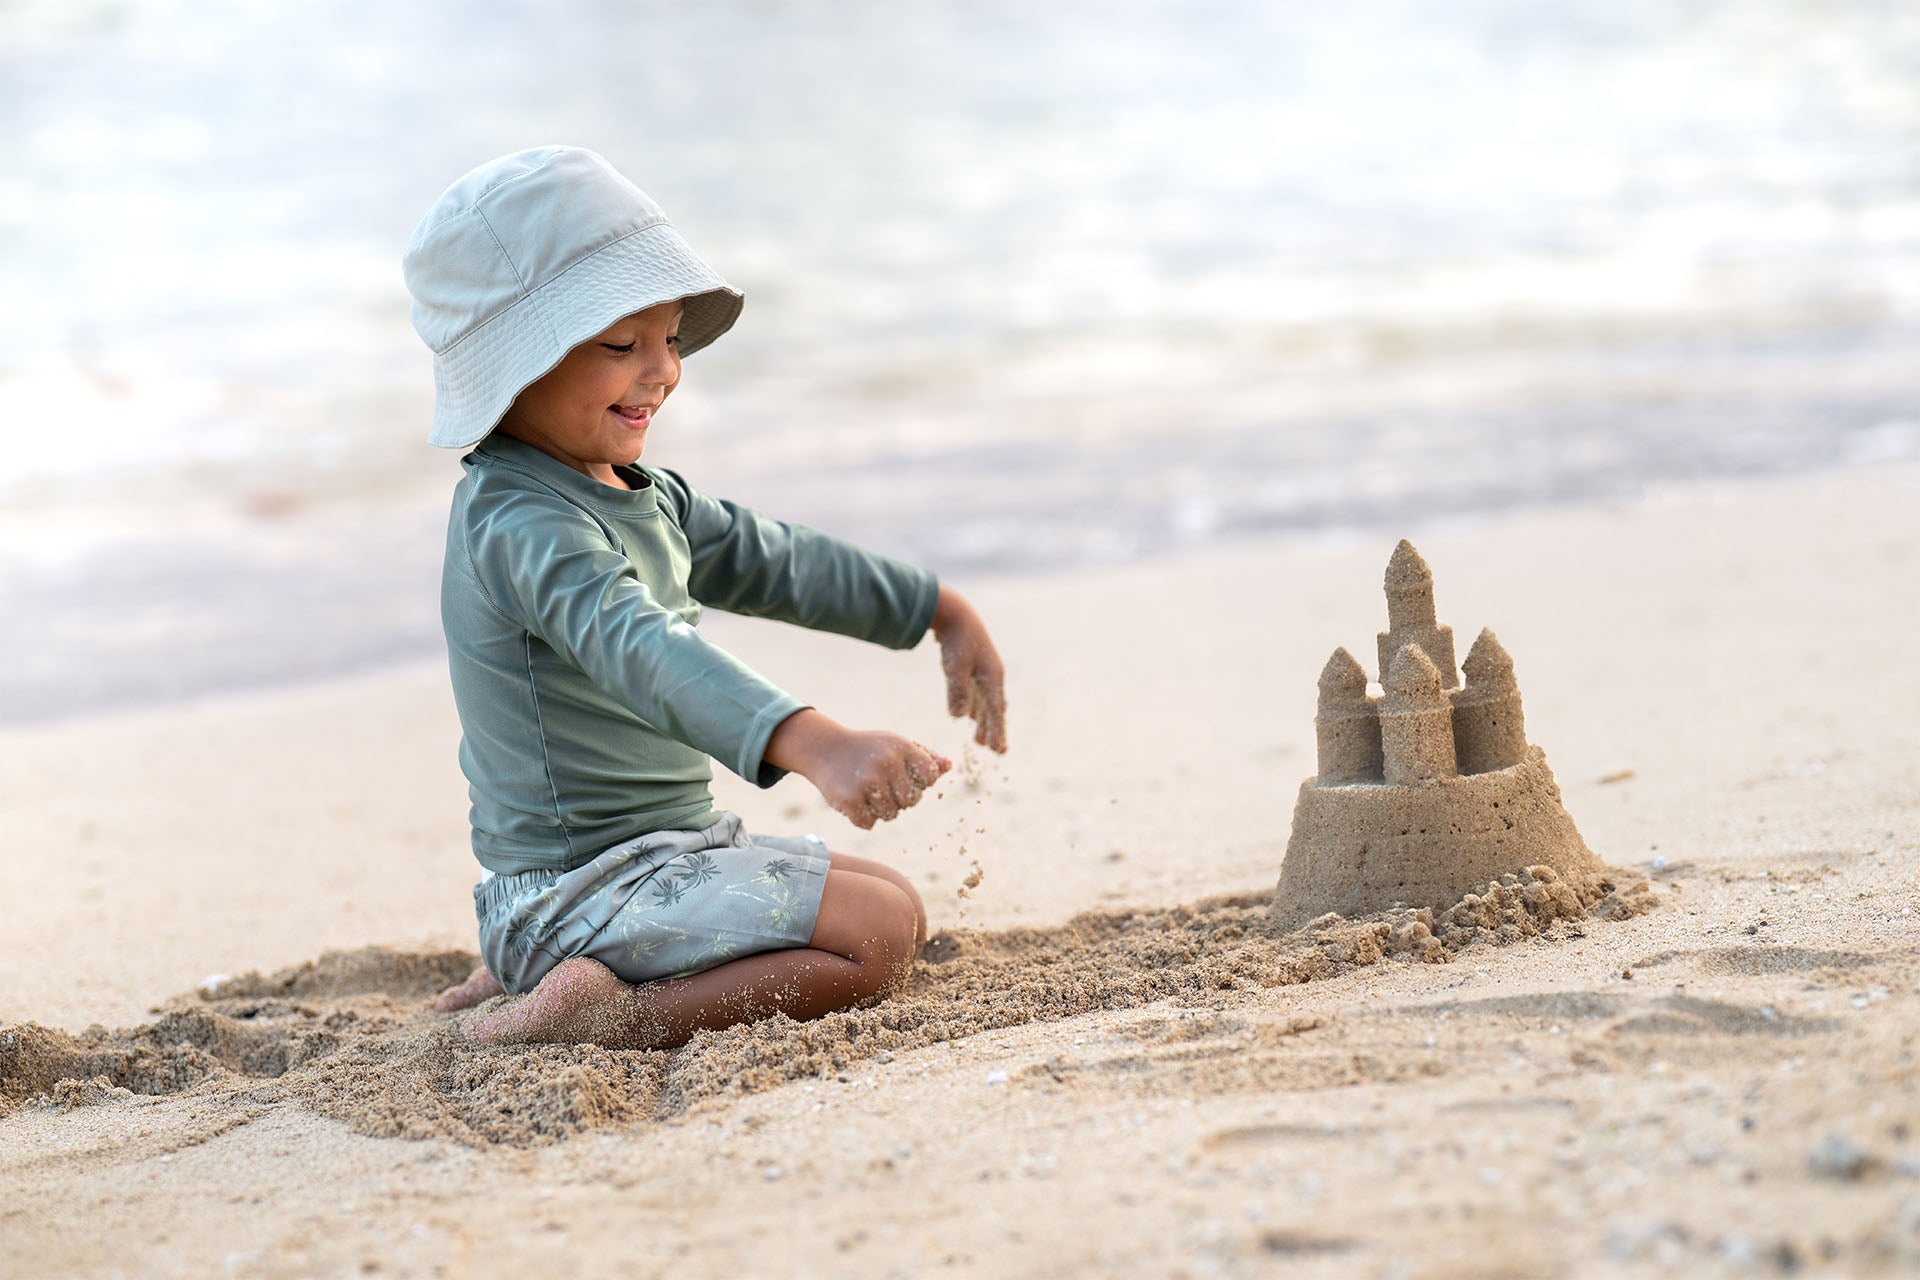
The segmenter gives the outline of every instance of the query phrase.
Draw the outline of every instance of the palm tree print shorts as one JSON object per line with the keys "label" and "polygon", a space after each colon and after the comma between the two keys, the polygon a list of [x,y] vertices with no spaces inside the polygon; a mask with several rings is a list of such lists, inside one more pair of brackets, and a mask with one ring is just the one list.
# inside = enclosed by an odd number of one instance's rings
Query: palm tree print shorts
{"label": "palm tree print shorts", "polygon": [[830,861],[826,845],[818,836],[776,837],[747,834],[736,814],[726,813],[706,831],[656,831],[606,850],[584,865],[568,871],[537,870],[485,879],[474,888],[482,959],[509,994],[528,992],[560,961],[582,955],[600,961],[626,982],[640,982],[695,973],[750,954],[805,946],[812,935]]}

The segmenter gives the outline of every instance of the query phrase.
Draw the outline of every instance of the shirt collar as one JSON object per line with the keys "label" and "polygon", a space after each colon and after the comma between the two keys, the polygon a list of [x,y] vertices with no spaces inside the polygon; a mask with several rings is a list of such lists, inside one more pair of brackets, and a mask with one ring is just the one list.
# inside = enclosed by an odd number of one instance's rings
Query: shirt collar
{"label": "shirt collar", "polygon": [[616,513],[641,514],[658,510],[658,490],[642,468],[618,465],[614,469],[632,488],[620,489],[606,485],[578,471],[534,446],[496,430],[484,438],[473,450],[473,454],[493,459],[532,475],[546,485],[583,504]]}

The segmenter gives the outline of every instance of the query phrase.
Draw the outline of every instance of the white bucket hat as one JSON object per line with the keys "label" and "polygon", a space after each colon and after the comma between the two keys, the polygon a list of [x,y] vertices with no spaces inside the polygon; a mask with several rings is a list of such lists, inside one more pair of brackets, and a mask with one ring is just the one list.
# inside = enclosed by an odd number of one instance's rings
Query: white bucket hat
{"label": "white bucket hat", "polygon": [[557,365],[570,349],[632,313],[672,299],[685,300],[678,347],[682,355],[701,349],[731,327],[742,308],[742,295],[699,258],[655,203],[594,152],[554,145],[517,152],[480,165],[448,188],[417,227],[402,261],[414,328],[434,353],[436,399],[430,444],[462,449],[487,436],[521,390]]}

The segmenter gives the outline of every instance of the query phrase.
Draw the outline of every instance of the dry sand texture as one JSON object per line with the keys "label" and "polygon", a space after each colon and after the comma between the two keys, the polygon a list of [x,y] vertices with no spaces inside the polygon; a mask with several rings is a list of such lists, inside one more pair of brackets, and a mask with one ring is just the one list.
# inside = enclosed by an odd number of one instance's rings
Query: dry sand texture
{"label": "dry sand texture", "polygon": [[[849,852],[893,857],[926,886],[940,936],[903,997],[815,1024],[743,1027],[670,1054],[461,1049],[424,1000],[471,959],[458,789],[440,671],[426,666],[331,687],[0,734],[11,877],[0,957],[0,1252],[9,1275],[922,1275],[1902,1275],[1920,1264],[1916,829],[1920,829],[1920,671],[1913,662],[1920,475],[1904,471],[1726,490],[1425,535],[1456,615],[1491,619],[1525,664],[1529,737],[1552,744],[1560,784],[1590,846],[1632,874],[1529,872],[1431,914],[1411,908],[1286,932],[1268,907],[1294,781],[1315,769],[1312,678],[1331,640],[1372,635],[1374,546],[1259,547],[1093,575],[984,584],[976,593],[1013,663],[1016,755],[883,831],[835,836]],[[927,654],[848,663],[839,643],[716,619],[731,647],[849,718],[951,741]],[[728,785],[723,797],[761,828],[832,829],[809,796]],[[976,859],[984,870],[961,928],[956,887]],[[192,985],[215,970],[239,974],[201,995]]]}
{"label": "dry sand texture", "polygon": [[861,1068],[873,1060],[1011,1027],[1235,991],[1304,984],[1405,953],[1439,964],[1476,945],[1535,938],[1594,913],[1619,919],[1650,909],[1654,900],[1645,882],[1595,875],[1571,882],[1542,866],[1491,884],[1443,912],[1405,910],[1357,923],[1330,916],[1301,932],[1284,929],[1260,894],[1159,911],[1092,913],[1050,930],[945,931],[932,940],[912,989],[895,998],[806,1025],[781,1018],[702,1037],[682,1052],[612,1052],[595,1048],[472,1049],[458,1036],[458,1024],[425,1009],[427,999],[472,970],[473,953],[337,952],[275,974],[229,977],[172,1001],[156,1021],[118,1033],[96,1028],[78,1036],[29,1023],[0,1030],[0,1108],[9,1111],[31,1099],[54,1109],[183,1093],[223,1098],[242,1111],[295,1103],[373,1137],[437,1138],[475,1146],[539,1144],[599,1127],[676,1118],[708,1101]]}

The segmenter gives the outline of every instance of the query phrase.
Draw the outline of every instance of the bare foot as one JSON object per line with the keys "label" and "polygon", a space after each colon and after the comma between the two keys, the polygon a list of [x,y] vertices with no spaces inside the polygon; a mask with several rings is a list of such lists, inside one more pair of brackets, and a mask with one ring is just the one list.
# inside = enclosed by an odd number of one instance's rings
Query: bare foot
{"label": "bare foot", "polygon": [[622,1038],[614,1033],[618,1010],[629,1003],[633,990],[602,963],[583,956],[564,961],[547,974],[533,991],[475,1019],[465,1028],[468,1040],[474,1044],[582,1042],[613,1043]]}
{"label": "bare foot", "polygon": [[442,1012],[452,1012],[467,1008],[490,998],[504,994],[503,987],[483,965],[476,968],[463,983],[447,988],[434,1000],[434,1010]]}

